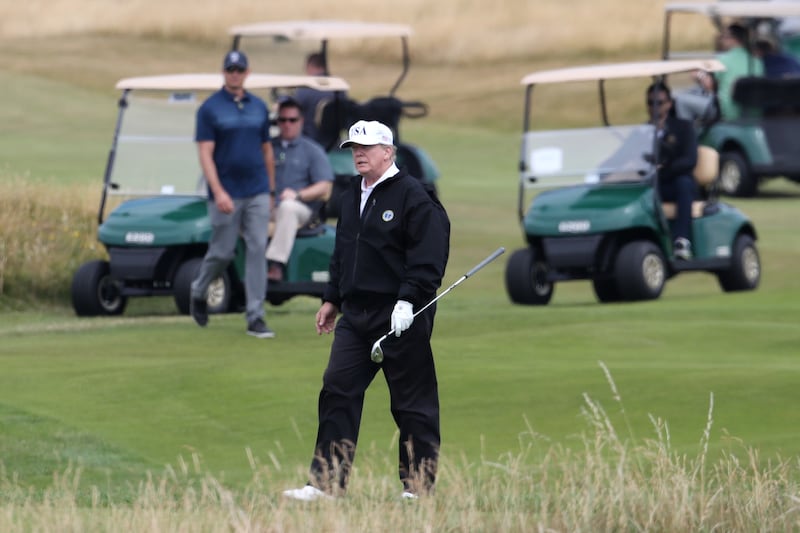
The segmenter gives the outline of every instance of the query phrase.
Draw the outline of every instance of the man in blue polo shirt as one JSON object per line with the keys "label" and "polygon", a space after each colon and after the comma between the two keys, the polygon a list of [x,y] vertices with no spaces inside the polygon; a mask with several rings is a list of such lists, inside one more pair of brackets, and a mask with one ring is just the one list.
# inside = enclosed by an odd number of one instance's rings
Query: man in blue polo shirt
{"label": "man in blue polo shirt", "polygon": [[226,54],[223,65],[224,86],[205,101],[197,111],[196,134],[200,164],[208,186],[208,211],[212,228],[208,249],[196,278],[192,284],[191,313],[196,323],[202,327],[208,324],[207,293],[209,284],[223,272],[233,258],[237,241],[240,234],[246,245],[245,280],[247,333],[258,338],[275,337],[264,321],[264,301],[266,294],[266,268],[265,253],[268,237],[268,225],[272,200],[269,194],[274,194],[274,158],[269,132],[270,123],[268,109],[264,101],[244,89],[244,82],[249,73],[247,57],[243,52],[234,50]]}

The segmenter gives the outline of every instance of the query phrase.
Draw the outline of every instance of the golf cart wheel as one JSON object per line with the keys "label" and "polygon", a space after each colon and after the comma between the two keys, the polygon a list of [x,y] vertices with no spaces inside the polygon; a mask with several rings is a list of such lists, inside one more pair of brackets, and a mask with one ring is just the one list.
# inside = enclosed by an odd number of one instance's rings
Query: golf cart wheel
{"label": "golf cart wheel", "polygon": [[718,280],[722,290],[726,292],[752,290],[758,286],[761,272],[759,255],[752,237],[745,234],[740,234],[736,239],[733,247],[732,260],[731,265],[729,269],[718,273]]}
{"label": "golf cart wheel", "polygon": [[598,301],[601,303],[607,303],[619,301],[621,299],[619,293],[615,279],[609,279],[597,278],[592,280],[594,291]]}
{"label": "golf cart wheel", "polygon": [[536,257],[536,252],[530,248],[515,250],[507,263],[505,277],[506,289],[511,301],[518,304],[537,305],[547,305],[551,299],[554,288],[553,282],[547,281],[547,264]]}
{"label": "golf cart wheel", "polygon": [[623,246],[617,256],[614,269],[617,286],[621,300],[633,301],[657,299],[660,295],[666,282],[667,272],[665,259],[660,249],[652,241],[641,240],[630,242]]}
{"label": "golf cart wheel", "polygon": [[722,193],[730,196],[745,197],[752,197],[756,195],[757,191],[757,181],[750,171],[749,166],[745,158],[740,152],[732,151],[727,151],[720,154],[720,170],[718,179],[719,189]]}
{"label": "golf cart wheel", "polygon": [[78,316],[108,316],[119,315],[124,312],[127,302],[127,297],[121,294],[119,283],[110,277],[110,267],[108,261],[97,260],[84,263],[74,275],[71,287],[71,296],[73,308]]}
{"label": "golf cart wheel", "polygon": [[[203,258],[192,258],[181,264],[176,273],[173,282],[173,295],[176,306],[181,314],[186,314],[190,313],[191,285],[199,271]],[[229,310],[232,298],[233,288],[231,280],[227,270],[209,284],[207,296],[208,312],[212,314],[224,313]]]}

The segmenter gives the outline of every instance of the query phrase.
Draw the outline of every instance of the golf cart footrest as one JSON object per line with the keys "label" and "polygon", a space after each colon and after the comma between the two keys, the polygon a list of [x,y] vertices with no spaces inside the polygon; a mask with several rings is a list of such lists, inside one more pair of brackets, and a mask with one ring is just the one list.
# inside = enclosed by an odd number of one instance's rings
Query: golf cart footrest
{"label": "golf cart footrest", "polygon": [[730,268],[731,262],[731,258],[715,258],[710,258],[693,259],[688,261],[684,260],[671,260],[670,263],[671,268],[676,272],[687,271],[705,271],[709,272],[720,271]]}
{"label": "golf cart footrest", "polygon": [[132,287],[123,287],[120,292],[122,296],[133,297],[158,296],[169,296],[173,295],[174,291],[172,288],[154,288]]}
{"label": "golf cart footrest", "polygon": [[268,286],[268,293],[276,295],[304,295],[321,298],[325,291],[326,283],[322,283],[309,281],[302,281],[300,282],[270,282]]}
{"label": "golf cart footrest", "polygon": [[591,235],[589,236],[582,236],[558,238],[546,238],[542,240],[546,259],[549,266],[556,269],[589,267],[594,264],[597,251],[603,237],[602,235]]}

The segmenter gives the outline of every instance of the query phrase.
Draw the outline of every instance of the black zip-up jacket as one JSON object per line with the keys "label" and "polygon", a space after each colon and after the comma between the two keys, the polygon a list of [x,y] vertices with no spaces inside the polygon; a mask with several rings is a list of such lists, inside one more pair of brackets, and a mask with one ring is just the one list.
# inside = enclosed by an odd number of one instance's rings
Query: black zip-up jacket
{"label": "black zip-up jacket", "polygon": [[342,193],[340,214],[337,224],[335,247],[330,263],[330,279],[322,299],[341,308],[342,301],[352,298],[371,298],[407,300],[417,309],[433,298],[441,284],[449,254],[450,223],[446,211],[437,198],[427,193],[420,181],[402,169],[399,173],[379,184],[373,190],[360,217],[359,212],[361,193],[361,176],[353,177],[348,188]]}
{"label": "black zip-up jacket", "polygon": [[692,176],[694,168],[697,163],[697,138],[693,125],[690,121],[668,116],[666,120],[660,147],[659,159],[661,164],[658,174],[660,181],[667,182],[674,180],[680,176]]}

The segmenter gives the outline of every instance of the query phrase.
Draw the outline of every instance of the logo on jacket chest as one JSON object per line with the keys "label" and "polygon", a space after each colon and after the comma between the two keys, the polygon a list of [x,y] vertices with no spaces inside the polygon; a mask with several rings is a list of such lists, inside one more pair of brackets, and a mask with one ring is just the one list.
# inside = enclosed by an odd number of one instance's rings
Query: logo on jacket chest
{"label": "logo on jacket chest", "polygon": [[393,211],[391,210],[387,210],[382,213],[381,217],[384,222],[388,222],[392,220],[393,220],[394,216],[395,216]]}

